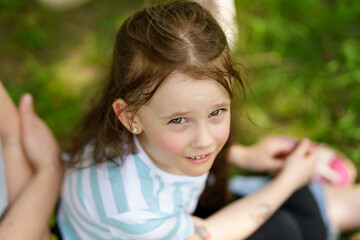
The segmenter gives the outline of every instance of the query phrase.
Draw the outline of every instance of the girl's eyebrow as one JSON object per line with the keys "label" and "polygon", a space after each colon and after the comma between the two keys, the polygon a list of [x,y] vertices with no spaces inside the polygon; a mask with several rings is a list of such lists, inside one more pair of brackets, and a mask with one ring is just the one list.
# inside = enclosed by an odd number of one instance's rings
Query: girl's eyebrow
{"label": "girl's eyebrow", "polygon": [[[175,118],[181,116],[185,116],[191,112],[189,111],[185,111],[183,112],[179,112],[171,113],[173,114],[166,116],[160,118],[165,120]],[[217,109],[223,107],[227,107],[231,104],[230,103],[229,101],[225,101],[225,102],[218,103],[211,106],[212,109]]]}
{"label": "girl's eyebrow", "polygon": [[223,102],[216,104],[215,104],[211,107],[215,109],[217,108],[226,107],[230,106],[230,101],[227,101]]}

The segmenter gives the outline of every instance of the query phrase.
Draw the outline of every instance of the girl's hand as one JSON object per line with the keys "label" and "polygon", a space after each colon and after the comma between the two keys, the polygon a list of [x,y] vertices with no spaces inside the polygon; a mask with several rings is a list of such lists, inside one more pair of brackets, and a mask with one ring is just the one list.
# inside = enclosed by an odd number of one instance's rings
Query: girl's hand
{"label": "girl's hand", "polygon": [[308,182],[313,175],[316,165],[318,161],[318,155],[315,147],[311,143],[309,139],[303,139],[296,147],[291,154],[288,155],[284,162],[284,166],[280,173],[280,174],[285,175],[285,178],[289,179],[289,183],[294,183],[296,189],[308,183]]}
{"label": "girl's hand", "polygon": [[264,138],[257,143],[251,146],[247,147],[236,144],[231,147],[229,155],[229,162],[238,167],[247,170],[258,172],[270,172],[277,171],[283,167],[284,163],[285,156],[289,154],[292,150],[295,144],[296,140],[290,141],[280,136],[270,136],[265,138]]}
{"label": "girl's hand", "polygon": [[40,171],[44,169],[55,168],[61,171],[62,167],[60,160],[60,151],[57,143],[54,137],[51,132],[47,126],[37,115],[34,111],[33,106],[33,102],[32,98],[30,94],[25,94],[21,99],[19,108],[22,133],[22,141],[24,149],[26,154],[36,171]]}

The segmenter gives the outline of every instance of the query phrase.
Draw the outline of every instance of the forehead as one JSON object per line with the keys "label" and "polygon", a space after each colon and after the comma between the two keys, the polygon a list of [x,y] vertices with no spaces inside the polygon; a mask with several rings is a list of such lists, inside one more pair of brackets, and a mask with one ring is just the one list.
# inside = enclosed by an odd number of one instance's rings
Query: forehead
{"label": "forehead", "polygon": [[211,79],[196,79],[190,76],[177,71],[175,71],[169,75],[159,87],[148,104],[153,107],[164,108],[186,108],[183,110],[199,107],[205,108],[206,106],[210,106],[215,104],[224,103],[230,104],[230,96],[224,87],[216,81]]}

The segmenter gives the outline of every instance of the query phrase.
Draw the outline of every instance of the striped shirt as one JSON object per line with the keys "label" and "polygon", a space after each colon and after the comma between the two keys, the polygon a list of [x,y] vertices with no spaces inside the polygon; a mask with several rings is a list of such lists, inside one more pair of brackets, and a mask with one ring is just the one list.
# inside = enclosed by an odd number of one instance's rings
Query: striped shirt
{"label": "striped shirt", "polygon": [[143,150],[136,140],[138,153],[128,156],[119,168],[110,162],[80,170],[68,170],[62,187],[61,202],[58,217],[59,226],[64,239],[143,239],[184,239],[194,233],[191,215],[197,205],[198,199],[204,188],[207,177],[207,173],[199,177],[181,176],[168,173],[156,167]]}

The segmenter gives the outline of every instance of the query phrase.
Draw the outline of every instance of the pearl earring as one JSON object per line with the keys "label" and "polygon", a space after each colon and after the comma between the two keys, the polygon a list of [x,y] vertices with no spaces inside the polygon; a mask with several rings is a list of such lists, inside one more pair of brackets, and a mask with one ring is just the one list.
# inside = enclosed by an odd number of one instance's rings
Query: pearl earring
{"label": "pearl earring", "polygon": [[138,130],[136,127],[135,128],[134,126],[132,130],[134,134],[136,134]]}

